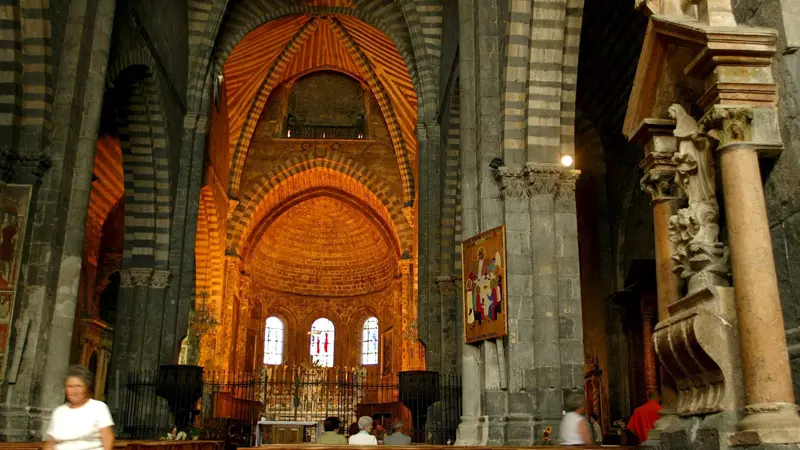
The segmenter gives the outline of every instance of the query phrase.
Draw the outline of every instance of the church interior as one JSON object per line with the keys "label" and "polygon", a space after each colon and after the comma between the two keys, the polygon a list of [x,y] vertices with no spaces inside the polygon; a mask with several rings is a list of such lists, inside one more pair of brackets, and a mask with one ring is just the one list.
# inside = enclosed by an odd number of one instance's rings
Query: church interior
{"label": "church interior", "polygon": [[[259,445],[254,423],[320,422],[335,412],[346,427],[366,414],[387,429],[402,418],[415,443],[529,446],[547,444],[574,392],[584,396],[586,416],[596,416],[604,443],[672,448],[796,448],[800,443],[800,423],[795,398],[800,388],[800,199],[798,193],[800,29],[796,0],[643,0],[607,3],[601,0],[183,0],[11,0],[0,15],[0,137],[0,442],[42,441],[52,409],[64,401],[63,375],[70,364],[82,364],[96,377],[92,396],[109,404],[121,437],[154,439],[174,424],[204,430],[212,418],[245,424],[248,444]],[[632,413],[658,393],[663,411],[646,443],[628,441],[624,430]],[[167,372],[182,380],[171,386],[188,397],[177,401],[163,394]]]}

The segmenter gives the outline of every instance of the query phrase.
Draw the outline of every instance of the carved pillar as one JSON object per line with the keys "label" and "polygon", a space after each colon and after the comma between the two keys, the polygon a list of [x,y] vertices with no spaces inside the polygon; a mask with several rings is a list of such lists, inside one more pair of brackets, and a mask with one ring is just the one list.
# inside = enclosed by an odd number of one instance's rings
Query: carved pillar
{"label": "carved pillar", "polygon": [[[676,210],[680,194],[675,185],[676,164],[672,159],[677,144],[673,132],[675,125],[674,121],[661,119],[646,119],[630,140],[634,143],[643,147],[645,156],[640,166],[644,174],[640,182],[642,190],[650,194],[652,199],[651,204],[653,211],[658,320],[663,322],[669,315],[669,306],[680,298],[680,288],[679,279],[673,271],[672,252],[669,234],[669,220]],[[662,417],[656,425],[655,432],[648,435],[649,440],[658,439],[661,431],[667,428],[676,412],[677,396],[675,382],[669,373],[661,366],[660,371],[661,379]],[[644,344],[654,345],[651,337]]]}
{"label": "carved pillar", "polygon": [[777,128],[776,111],[772,108],[746,108],[713,106],[702,120],[712,130],[709,134],[718,140],[721,170],[735,291],[745,401],[744,416],[737,426],[738,431],[731,441],[737,445],[776,444],[800,442],[800,418],[797,414],[788,359],[784,325],[758,158],[758,152],[774,154],[782,149]]}
{"label": "carved pillar", "polygon": [[[656,351],[662,364],[675,379],[678,389],[677,413],[681,416],[703,416],[726,412],[732,414],[741,403],[740,373],[738,366],[738,349],[736,331],[731,325],[736,323],[736,315],[733,309],[733,289],[726,287],[729,282],[728,248],[719,241],[718,209],[713,155],[710,143],[695,120],[679,105],[669,107],[670,116],[677,121],[673,134],[677,148],[671,158],[675,166],[675,181],[686,196],[686,205],[669,218],[669,235],[672,246],[673,271],[686,281],[688,293],[682,298],[667,305],[668,316],[660,321],[656,327],[654,338]],[[717,436],[724,436],[726,429],[720,428]],[[697,361],[693,365],[686,361]]]}
{"label": "carved pillar", "polygon": [[130,268],[128,271],[133,289],[133,298],[129,332],[129,339],[127,351],[127,355],[119,355],[123,357],[127,356],[129,364],[127,369],[131,371],[139,370],[143,368],[143,352],[145,340],[149,334],[146,326],[148,301],[151,279],[153,275],[153,269],[149,268]]}

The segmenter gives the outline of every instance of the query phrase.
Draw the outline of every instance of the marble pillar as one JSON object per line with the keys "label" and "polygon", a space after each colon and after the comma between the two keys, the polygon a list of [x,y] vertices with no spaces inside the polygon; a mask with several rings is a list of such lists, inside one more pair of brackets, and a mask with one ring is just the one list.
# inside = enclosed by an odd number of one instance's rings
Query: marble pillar
{"label": "marble pillar", "polygon": [[772,108],[728,107],[716,105],[708,111],[703,121],[719,144],[718,148],[733,273],[744,391],[743,415],[730,442],[735,445],[784,444],[800,442],[800,418],[797,413],[789,366],[784,325],[758,158],[760,152],[773,155],[781,149],[781,143],[776,141],[777,129],[776,111]]}
{"label": "marble pillar", "polygon": [[654,310],[650,302],[649,298],[645,297],[640,301],[640,310],[642,325],[644,376],[644,382],[647,394],[650,394],[659,391],[655,353],[653,343],[653,328]]}
{"label": "marble pillar", "polygon": [[[676,142],[673,133],[675,121],[663,119],[647,119],[641,125],[630,141],[643,147],[645,156],[640,165],[644,174],[640,182],[642,190],[650,194],[653,213],[656,275],[657,287],[657,317],[660,322],[669,317],[669,306],[680,298],[680,280],[673,271],[672,252],[669,234],[669,219],[676,212],[680,193],[676,188],[674,180],[676,169],[672,157],[676,148]],[[654,429],[648,435],[648,445],[657,445],[662,431],[668,428],[676,418],[677,392],[674,379],[664,368],[660,366],[662,408],[660,420],[656,422]],[[653,345],[651,332],[649,344]]]}
{"label": "marble pillar", "polygon": [[225,285],[221,310],[220,324],[216,333],[216,338],[215,342],[216,349],[215,370],[228,370],[234,368],[234,360],[233,362],[235,344],[234,339],[235,316],[234,311],[235,304],[240,295],[240,278],[242,274],[242,259],[237,255],[225,255]]}

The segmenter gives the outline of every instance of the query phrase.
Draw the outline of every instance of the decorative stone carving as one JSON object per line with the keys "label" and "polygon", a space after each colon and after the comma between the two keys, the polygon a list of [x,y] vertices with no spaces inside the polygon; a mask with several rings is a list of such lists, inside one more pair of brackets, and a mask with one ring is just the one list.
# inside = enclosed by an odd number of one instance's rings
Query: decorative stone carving
{"label": "decorative stone carving", "polygon": [[229,198],[228,202],[227,215],[227,221],[230,222],[235,211],[239,203],[239,200],[234,198]]}
{"label": "decorative stone carving", "polygon": [[165,289],[169,286],[172,276],[170,271],[157,270],[159,271],[154,271],[152,277],[150,281],[150,286],[157,289]]}
{"label": "decorative stone carving", "polygon": [[727,247],[717,240],[719,232],[719,209],[716,196],[714,161],[710,142],[697,123],[680,105],[674,104],[669,109],[670,116],[677,121],[674,133],[678,144],[678,149],[672,158],[676,166],[675,180],[688,199],[688,207],[680,209],[677,214],[672,216],[669,223],[670,237],[673,247],[674,272],[688,281],[689,293],[708,286],[727,286],[730,275],[729,252]]}
{"label": "decorative stone carving", "polygon": [[438,140],[440,137],[440,125],[436,122],[425,122],[426,137],[433,140]]}
{"label": "decorative stone carving", "polygon": [[558,198],[571,199],[575,199],[575,192],[576,184],[581,172],[577,170],[570,170],[564,169],[561,174],[557,185],[556,196]]}
{"label": "decorative stone carving", "polygon": [[752,131],[753,111],[748,108],[713,108],[701,119],[701,123],[708,131],[708,136],[718,142],[720,147],[735,142],[744,142],[752,140]]}
{"label": "decorative stone carving", "polygon": [[457,287],[460,283],[461,277],[437,277],[434,283],[439,291],[440,295],[448,295],[456,293]]}
{"label": "decorative stone carving", "polygon": [[502,199],[523,198],[527,196],[526,179],[525,169],[521,168],[511,168],[503,166],[497,169],[495,173],[495,177],[500,184],[500,195]]}
{"label": "decorative stone carving", "polygon": [[702,415],[719,412],[736,410],[742,401],[741,372],[738,366],[739,352],[733,289],[711,286],[691,293],[669,307],[670,316],[657,324],[654,336],[655,349],[661,363],[673,377],[679,390],[677,411],[680,416]]}
{"label": "decorative stone carving", "polygon": [[153,274],[153,270],[148,268],[132,268],[130,269],[121,271],[121,281],[123,286],[130,286],[134,287],[145,286],[149,286]]}
{"label": "decorative stone carving", "polygon": [[564,169],[560,166],[553,164],[544,164],[528,163],[526,165],[527,189],[529,195],[541,195],[550,194],[555,195],[558,188],[558,184],[561,173]]}

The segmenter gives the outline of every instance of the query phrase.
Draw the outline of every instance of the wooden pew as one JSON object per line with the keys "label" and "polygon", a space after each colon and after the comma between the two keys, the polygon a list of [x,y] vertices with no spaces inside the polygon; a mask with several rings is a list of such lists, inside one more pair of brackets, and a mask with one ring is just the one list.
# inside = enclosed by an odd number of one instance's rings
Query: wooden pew
{"label": "wooden pew", "polygon": [[[114,450],[219,450],[222,446],[220,442],[214,441],[141,441],[119,440],[115,442]],[[0,450],[43,450],[45,442],[21,442],[10,443],[0,442]]]}
{"label": "wooden pew", "polygon": [[[542,450],[557,448],[574,448],[594,450],[607,450],[611,449],[632,450],[637,447],[617,446],[607,446],[603,447],[594,445],[590,446],[561,446],[557,445],[521,447],[515,446],[455,446],[414,444],[406,446],[378,446],[379,449],[406,450],[444,450],[450,448],[457,450]],[[236,450],[337,450],[341,450],[345,446],[329,445],[305,444],[270,444],[259,447],[247,448],[240,447]],[[371,447],[353,446],[362,450]]]}

